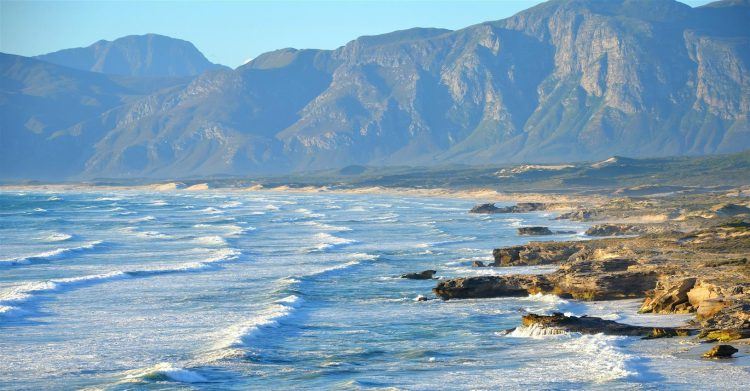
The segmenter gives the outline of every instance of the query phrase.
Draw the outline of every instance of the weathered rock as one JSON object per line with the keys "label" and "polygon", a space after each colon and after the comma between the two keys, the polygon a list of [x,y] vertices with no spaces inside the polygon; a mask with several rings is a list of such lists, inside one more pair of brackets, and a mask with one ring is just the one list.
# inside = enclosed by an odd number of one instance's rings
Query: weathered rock
{"label": "weathered rock", "polygon": [[646,338],[658,338],[690,335],[693,331],[689,329],[662,327],[657,328],[651,327],[635,326],[621,323],[596,317],[583,316],[579,317],[573,316],[567,316],[561,313],[555,313],[552,315],[545,315],[527,314],[522,317],[522,323],[524,327],[535,327],[587,334],[597,334],[602,333],[608,335],[633,336],[640,336]]}
{"label": "weathered rock", "polygon": [[552,235],[553,233],[549,228],[545,227],[537,226],[532,227],[522,227],[518,228],[518,234],[521,235],[537,236],[544,235]]}
{"label": "weathered rock", "polygon": [[525,296],[531,293],[550,291],[551,287],[546,277],[542,275],[516,275],[512,276],[486,276],[459,278],[451,279],[439,282],[433,291],[437,296],[445,300],[452,299],[485,298],[498,297],[514,297]]}
{"label": "weathered rock", "polygon": [[487,204],[482,204],[474,206],[469,212],[470,213],[481,214],[487,214],[502,213],[500,208],[496,207],[493,203],[485,203]]}
{"label": "weathered rock", "polygon": [[642,228],[638,226],[623,224],[599,224],[591,227],[585,231],[585,234],[589,236],[607,236],[630,235],[638,234],[643,232]]}
{"label": "weathered rock", "polygon": [[[750,335],[750,330],[746,332],[741,330],[750,329],[750,311],[748,311],[747,297],[744,293],[744,287],[740,285],[731,285],[723,287],[694,277],[673,277],[665,276],[660,279],[653,290],[649,292],[641,307],[640,312],[649,313],[681,313],[696,312],[696,319],[702,322],[704,329],[711,331],[718,330],[716,336],[723,338],[738,338],[737,333]],[[730,284],[732,275],[725,277]],[[735,333],[731,332],[725,332],[725,330],[740,330]]]}
{"label": "weathered rock", "polygon": [[718,345],[714,347],[703,355],[704,358],[731,358],[733,354],[738,352],[739,350],[730,345],[726,345],[722,344],[723,345]]}
{"label": "weathered rock", "polygon": [[580,264],[578,268],[570,266],[547,275],[523,275],[468,277],[451,279],[439,282],[433,290],[442,299],[456,299],[523,296],[530,294],[543,293],[555,294],[561,297],[585,300],[605,300],[643,297],[655,284],[657,277],[655,273],[647,271],[635,271],[621,270],[632,264],[632,260],[608,260],[595,266]]}
{"label": "weathered rock", "polygon": [[481,261],[473,261],[472,264],[473,267],[486,267],[486,265]]}
{"label": "weathered rock", "polygon": [[493,256],[495,261],[491,266],[539,265],[561,263],[568,260],[572,256],[585,248],[586,244],[582,242],[551,242],[543,243],[533,242],[526,245],[507,247],[493,250]]}
{"label": "weathered rock", "polygon": [[685,313],[693,311],[694,307],[691,304],[687,293],[694,288],[697,278],[691,277],[689,278],[681,278],[669,280],[662,279],[657,282],[653,292],[644,301],[639,311],[643,313]]}
{"label": "weathered rock", "polygon": [[653,287],[658,277],[656,273],[649,271],[618,271],[614,272],[594,271],[589,273],[579,272],[567,272],[561,270],[550,275],[549,279],[555,288],[550,292],[564,298],[572,298],[580,300],[607,300],[644,297],[647,291]]}
{"label": "weathered rock", "polygon": [[499,249],[493,249],[493,255],[495,262],[490,266],[508,266],[515,265],[520,259],[520,255],[521,251],[527,247],[525,246],[515,246],[511,247],[507,247]]}
{"label": "weathered rock", "polygon": [[400,277],[402,278],[409,279],[421,280],[432,279],[436,273],[436,270],[426,270],[421,272],[415,273],[411,273],[404,274]]}
{"label": "weathered rock", "polygon": [[730,302],[728,300],[721,298],[716,298],[712,299],[708,299],[701,301],[696,311],[696,319],[701,320],[708,319],[713,317],[729,305]]}
{"label": "weathered rock", "polygon": [[542,211],[547,209],[548,205],[544,203],[527,202],[525,203],[519,203],[514,206],[507,207],[508,213],[524,213],[536,211]]}
{"label": "weathered rock", "polygon": [[547,205],[543,203],[526,202],[528,203],[519,203],[515,205],[499,208],[494,205],[494,203],[487,203],[474,206],[470,211],[470,213],[488,214],[503,213],[525,213],[535,211],[546,210]]}
{"label": "weathered rock", "polygon": [[596,212],[591,210],[580,209],[574,211],[563,213],[555,218],[557,220],[564,220],[585,221],[591,219],[596,216]]}
{"label": "weathered rock", "polygon": [[708,331],[701,334],[701,337],[707,340],[712,341],[729,341],[741,339],[746,338],[750,335],[747,330],[731,329],[724,329],[718,330]]}

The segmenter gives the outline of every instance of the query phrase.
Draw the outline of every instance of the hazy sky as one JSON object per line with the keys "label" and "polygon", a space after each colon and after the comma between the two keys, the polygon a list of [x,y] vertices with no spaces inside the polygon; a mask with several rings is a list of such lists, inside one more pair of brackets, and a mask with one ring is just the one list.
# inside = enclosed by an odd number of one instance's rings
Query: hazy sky
{"label": "hazy sky", "polygon": [[[501,19],[541,2],[536,0],[432,1],[398,1],[394,0],[364,1],[144,1],[14,1],[0,0],[0,52],[31,56],[66,48],[87,46],[101,39],[111,40],[125,35],[151,33],[157,33],[191,41],[211,61],[234,67],[264,52],[285,47],[334,49],[359,36],[383,33],[413,27],[438,27],[456,29],[484,21]],[[710,0],[684,0],[688,5],[695,6],[705,4]]]}

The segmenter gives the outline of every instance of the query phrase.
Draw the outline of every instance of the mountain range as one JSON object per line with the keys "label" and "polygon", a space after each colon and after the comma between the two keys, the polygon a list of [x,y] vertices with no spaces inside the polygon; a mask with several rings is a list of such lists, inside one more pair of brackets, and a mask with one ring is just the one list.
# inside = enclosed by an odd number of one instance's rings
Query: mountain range
{"label": "mountain range", "polygon": [[335,50],[283,49],[263,54],[235,70],[211,63],[189,42],[151,34],[98,42],[87,48],[69,49],[32,58],[0,53],[0,179],[170,178],[220,175],[258,175],[365,165],[369,166],[470,164],[539,163],[601,159],[615,154],[637,157],[726,153],[750,149],[750,0],[725,0],[694,8],[672,0],[551,0],[507,18],[455,30],[420,28],[358,38]]}

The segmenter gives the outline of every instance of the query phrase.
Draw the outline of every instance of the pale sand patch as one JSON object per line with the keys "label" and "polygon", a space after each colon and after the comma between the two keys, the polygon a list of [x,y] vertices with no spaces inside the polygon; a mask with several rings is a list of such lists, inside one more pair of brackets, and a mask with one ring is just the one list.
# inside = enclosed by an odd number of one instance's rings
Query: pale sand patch
{"label": "pale sand patch", "polygon": [[426,188],[389,188],[378,186],[343,189],[331,189],[327,187],[317,187],[311,186],[300,188],[293,188],[285,185],[267,189],[254,187],[243,189],[245,191],[269,191],[299,193],[322,193],[345,194],[384,194],[420,197],[455,198],[476,200],[478,202],[540,202],[552,204],[550,210],[560,211],[572,209],[573,204],[598,204],[607,199],[603,196],[588,196],[530,193],[504,193],[491,189],[484,188],[464,189]]}
{"label": "pale sand patch", "polygon": [[196,191],[209,190],[209,187],[207,183],[199,183],[201,184],[196,184],[188,187],[183,190],[190,191]]}
{"label": "pale sand patch", "polygon": [[626,218],[616,218],[612,217],[599,220],[603,222],[614,223],[661,223],[671,220],[667,214],[645,214]]}
{"label": "pale sand patch", "polygon": [[[174,182],[170,182],[170,183],[147,185],[144,187],[157,191],[173,191],[178,189],[183,185],[180,183]],[[136,186],[137,189],[140,186]]]}

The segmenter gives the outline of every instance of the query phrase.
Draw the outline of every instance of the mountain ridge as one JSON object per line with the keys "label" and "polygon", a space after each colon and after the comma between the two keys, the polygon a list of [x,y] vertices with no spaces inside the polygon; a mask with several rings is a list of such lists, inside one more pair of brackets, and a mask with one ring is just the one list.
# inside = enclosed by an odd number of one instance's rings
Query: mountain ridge
{"label": "mountain ridge", "polygon": [[280,173],[361,165],[412,165],[553,162],[599,159],[618,154],[636,157],[730,153],[750,148],[750,30],[743,21],[750,17],[749,1],[727,0],[693,8],[672,0],[562,1],[551,0],[505,19],[481,23],[458,30],[417,28],[358,38],[335,50],[282,49],[261,55],[234,70],[220,68],[205,71],[187,83],[135,97],[73,126],[104,135],[90,146],[84,168],[75,177],[170,177],[191,175]]}
{"label": "mountain ridge", "polygon": [[219,68],[224,66],[211,63],[204,56],[193,44],[187,41],[157,34],[146,34],[142,35],[130,35],[119,38],[112,41],[100,40],[86,47],[66,49],[37,56],[35,58],[71,68],[114,75],[158,77],[175,77],[194,76],[207,70]]}

